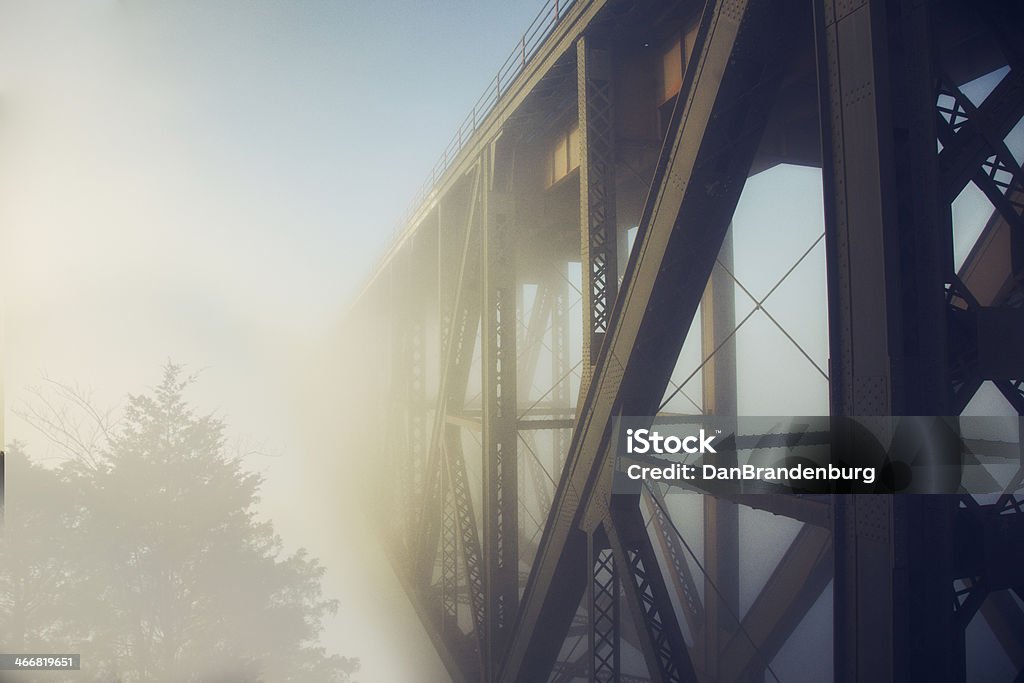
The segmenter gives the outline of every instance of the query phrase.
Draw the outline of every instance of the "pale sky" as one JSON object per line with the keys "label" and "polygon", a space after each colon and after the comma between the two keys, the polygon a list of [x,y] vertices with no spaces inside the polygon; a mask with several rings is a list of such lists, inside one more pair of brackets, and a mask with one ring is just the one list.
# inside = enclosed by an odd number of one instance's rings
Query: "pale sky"
{"label": "pale sky", "polygon": [[91,389],[99,406],[112,406],[158,382],[161,366],[169,357],[203,373],[193,397],[200,407],[223,415],[234,438],[276,456],[250,459],[267,477],[263,506],[289,546],[306,546],[330,568],[325,588],[344,605],[325,640],[331,650],[363,659],[363,681],[442,680],[442,669],[378,552],[363,543],[343,502],[306,495],[318,471],[310,450],[328,448],[306,429],[309,396],[299,394],[342,311],[393,233],[399,218],[451,135],[536,12],[538,1],[328,2],[285,0],[20,2],[0,1],[0,223],[3,227],[2,290],[5,296],[7,440],[23,439],[39,459],[56,455],[15,413],[43,375]]}
{"label": "pale sky", "polygon": [[[453,132],[539,8],[541,0],[387,0],[375,3],[340,0],[0,1],[0,222],[2,232],[7,440],[23,439],[39,459],[55,455],[14,412],[44,375],[91,389],[99,406],[113,406],[155,384],[168,357],[203,373],[193,397],[199,406],[224,416],[234,438],[269,454],[249,459],[267,478],[263,508],[291,547],[305,546],[328,565],[327,591],[344,605],[324,642],[329,649],[363,659],[362,681],[442,681],[442,669],[378,552],[366,544],[345,498],[306,495],[323,470],[316,458],[331,457],[321,422],[331,409],[310,389],[346,305],[386,245],[404,209]],[[820,171],[784,167],[757,177],[749,185],[735,217],[736,275],[757,297],[763,295],[821,232]],[[818,414],[827,410],[825,380],[760,313],[737,336],[741,382],[741,414]],[[765,305],[821,367],[826,367],[824,260],[821,244]],[[983,205],[968,193],[959,208],[961,225],[978,226],[988,217]],[[677,379],[699,362],[697,346],[686,345]],[[737,318],[753,307],[739,292]],[[753,385],[786,390],[744,391]],[[686,389],[699,397],[699,381]]]}

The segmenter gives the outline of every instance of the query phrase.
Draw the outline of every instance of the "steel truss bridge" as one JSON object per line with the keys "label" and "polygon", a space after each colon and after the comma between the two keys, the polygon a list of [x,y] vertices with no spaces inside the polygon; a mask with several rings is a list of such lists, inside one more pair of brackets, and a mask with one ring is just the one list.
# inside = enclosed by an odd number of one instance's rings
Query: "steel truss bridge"
{"label": "steel truss bridge", "polygon": [[[550,0],[459,130],[347,316],[346,331],[359,345],[349,358],[352,376],[368,377],[362,425],[387,437],[382,446],[366,438],[367,456],[400,473],[373,493],[394,567],[454,681],[767,681],[779,679],[771,663],[820,597],[831,595],[832,665],[836,682],[964,681],[968,667],[967,626],[983,619],[996,646],[1024,682],[1024,535],[1019,468],[1010,486],[995,496],[699,495],[700,534],[689,539],[664,487],[649,487],[639,496],[612,495],[609,439],[616,416],[654,415],[684,395],[698,413],[729,416],[737,412],[736,277],[732,270],[732,217],[748,176],[782,163],[821,168],[828,323],[828,409],[834,415],[958,415],[984,383],[1024,416],[1024,317],[1020,284],[1024,268],[1024,174],[1005,140],[1024,115],[1024,28],[1020,3],[991,0]],[[765,518],[797,520],[798,530],[748,607],[740,611],[740,516],[752,510]],[[985,196],[994,210],[964,261],[954,267],[952,202],[970,185]],[[700,344],[699,393],[695,398],[672,375],[688,335]],[[965,94],[964,84],[1001,69],[997,85],[979,104]],[[1019,450],[1002,454],[1010,464],[1023,464]]]}

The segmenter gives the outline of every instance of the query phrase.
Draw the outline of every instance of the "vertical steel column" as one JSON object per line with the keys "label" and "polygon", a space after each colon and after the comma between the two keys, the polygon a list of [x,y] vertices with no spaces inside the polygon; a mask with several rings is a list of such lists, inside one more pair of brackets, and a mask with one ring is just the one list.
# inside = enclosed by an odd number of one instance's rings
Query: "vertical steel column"
{"label": "vertical steel column", "polygon": [[[936,157],[935,103],[927,4],[904,0],[816,0],[829,298],[831,406],[835,415],[948,415],[952,393],[947,370],[944,288],[950,236],[943,231]],[[834,518],[835,575],[834,590],[835,681],[840,682],[909,680],[948,681],[963,680],[954,652],[955,632],[952,610],[952,522],[956,499],[873,496],[837,496]]]}
{"label": "vertical steel column", "polygon": [[616,220],[613,76],[610,52],[592,46],[592,39],[584,35],[577,44],[578,104],[580,150],[581,263],[583,284],[583,357],[581,395],[585,393],[592,375],[593,365],[608,330],[609,318],[618,288],[617,267],[617,225]]}
{"label": "vertical steel column", "polygon": [[590,680],[596,683],[614,683],[619,681],[621,672],[620,643],[620,581],[613,552],[601,527],[588,534],[588,556],[590,560],[591,574],[588,584],[588,598],[590,670]]}
{"label": "vertical steel column", "polygon": [[[440,479],[439,485],[441,521],[440,534],[441,566],[441,628],[445,639],[451,643],[468,643],[460,651],[462,672],[479,672],[478,640],[463,640],[459,619],[460,549],[464,569],[461,573],[469,596],[471,620],[478,636],[481,621],[483,594],[479,562],[480,550],[469,495],[469,488],[462,452],[461,434],[458,428],[445,423],[445,414],[451,410],[461,411],[467,378],[460,371],[464,364],[453,337],[459,334],[461,342],[467,334],[459,324],[476,326],[476,319],[465,311],[468,297],[459,293],[462,288],[470,289],[466,261],[475,195],[471,192],[462,216],[457,208],[447,206],[443,200],[437,202],[437,313],[440,347],[437,410],[443,413],[435,417],[434,428],[441,435],[431,434],[431,465]],[[475,652],[469,643],[477,645]]]}
{"label": "vertical steel column", "polygon": [[733,259],[733,236],[731,227],[724,237],[721,249],[708,281],[701,304],[701,338],[703,359],[710,357],[703,370],[703,407],[706,415],[737,416],[737,389],[735,327],[735,284],[730,274],[734,270]]}
{"label": "vertical steel column", "polygon": [[944,290],[951,238],[940,230],[942,205],[937,163],[934,100],[936,93],[931,74],[926,6],[909,0],[863,0],[853,3],[817,0],[819,31],[819,76],[822,83],[823,172],[828,260],[832,408],[834,413],[852,415],[947,414],[951,404],[945,349],[946,325]]}
{"label": "vertical steel column", "polygon": [[482,654],[486,619],[486,603],[481,556],[481,548],[469,488],[469,482],[461,445],[461,436],[457,428],[451,427],[446,432],[444,447],[445,458],[443,466],[454,503],[466,582],[469,594],[471,615],[478,648]]}
{"label": "vertical steel column", "polygon": [[[447,457],[446,453],[439,461],[435,457],[430,465],[441,464],[440,485],[442,521],[441,526],[441,561],[442,629],[447,633],[455,633],[458,629],[458,511],[451,480],[446,467]],[[439,348],[439,367],[441,372],[445,372],[448,344],[452,329],[453,310],[456,298],[457,270],[456,260],[458,237],[455,233],[456,222],[446,226],[443,202],[439,201],[436,211],[437,221],[437,265]],[[439,394],[437,405],[444,404]]]}
{"label": "vertical steel column", "polygon": [[705,548],[704,605],[705,622],[703,632],[703,669],[707,681],[719,681],[720,657],[725,646],[731,640],[739,625],[737,619],[739,612],[739,585],[738,508],[736,504],[705,494],[704,499],[704,544]]}
{"label": "vertical steel column", "polygon": [[[738,505],[729,501],[704,495],[704,527],[705,569],[704,612],[705,618],[703,646],[699,654],[706,681],[719,681],[720,658],[724,648],[738,628],[739,600],[739,542]],[[703,406],[705,414],[731,416],[737,415],[737,395],[735,325],[735,286],[730,274],[733,269],[733,253],[732,230],[726,234],[716,263],[709,278],[701,305],[701,328],[702,358],[710,358],[703,370]],[[719,457],[723,467],[735,464],[727,461],[724,453]]]}
{"label": "vertical steel column", "polygon": [[441,502],[442,514],[441,537],[441,600],[442,604],[441,625],[444,633],[455,633],[458,628],[458,533],[457,508],[450,476],[443,476],[441,486]]}
{"label": "vertical steel column", "polygon": [[512,204],[507,193],[495,188],[494,171],[495,145],[484,154],[482,270],[483,276],[482,322],[483,454],[483,482],[485,586],[487,598],[487,611],[484,660],[486,681],[494,677],[518,605],[518,551],[516,349],[516,287],[514,265],[515,242],[512,238]]}

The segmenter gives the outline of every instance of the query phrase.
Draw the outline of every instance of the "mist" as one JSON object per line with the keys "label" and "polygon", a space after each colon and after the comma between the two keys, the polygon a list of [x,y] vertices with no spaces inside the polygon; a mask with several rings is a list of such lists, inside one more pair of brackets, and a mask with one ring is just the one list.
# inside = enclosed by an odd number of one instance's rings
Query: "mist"
{"label": "mist", "polygon": [[[381,509],[400,491],[391,469],[399,430],[373,398],[387,392],[393,350],[383,336],[386,312],[365,327],[349,315],[429,168],[540,4],[466,0],[360,3],[297,0],[0,2],[0,279],[3,391],[0,427],[7,453],[6,527],[0,546],[0,652],[81,653],[81,673],[0,674],[0,681],[286,680],[440,681],[449,679],[381,545],[389,530]],[[814,415],[828,413],[826,290],[821,171],[782,164],[749,179],[732,221],[739,415]],[[831,588],[825,588],[797,633],[772,663],[776,681],[825,680],[831,668]],[[800,526],[746,509],[738,522],[744,556],[741,601],[745,613]],[[688,335],[663,409],[682,414],[701,410],[701,334]],[[557,283],[570,298],[566,357],[582,358],[581,264],[569,259]],[[438,301],[416,282],[409,299],[428,307],[425,394],[435,397],[440,373]],[[967,190],[953,206],[958,252],[967,252],[992,210]],[[569,429],[547,441],[522,443],[546,471],[537,477],[553,490]],[[527,412],[548,396],[549,379],[563,372],[544,356],[519,391]],[[679,495],[666,503],[688,538],[701,540],[703,514],[696,497]],[[551,503],[538,492],[525,496],[524,532],[536,543]],[[1008,407],[997,393],[982,391],[970,407],[975,414],[1001,414]],[[1001,675],[1008,663],[987,654],[992,635],[974,628],[984,666]],[[572,416],[582,374],[573,370],[564,377],[565,414]],[[521,288],[521,320],[530,318],[540,286],[530,281]],[[480,458],[465,458],[478,508],[482,478]],[[471,408],[479,408],[479,347],[468,385]],[[989,77],[964,88],[980,98],[998,81]],[[478,437],[463,430],[465,452],[479,454]],[[1008,141],[1019,160],[1024,125]],[[701,570],[701,543],[695,543],[693,574]],[[469,606],[459,603],[459,621],[470,622]]]}
{"label": "mist", "polygon": [[[62,489],[53,482],[28,500],[19,494],[27,478],[57,473],[78,457],[29,418],[45,398],[59,403],[65,388],[117,424],[133,396],[152,394],[168,361],[197,378],[185,395],[195,414],[224,421],[223,458],[239,457],[240,470],[263,478],[253,510],[260,522],[272,522],[286,556],[304,547],[323,567],[323,599],[339,601],[315,643],[331,654],[360,660],[359,681],[441,680],[446,676],[379,548],[373,521],[362,506],[361,453],[338,448],[345,396],[359,398],[353,381],[337,367],[343,312],[394,230],[405,207],[393,197],[409,197],[485,77],[466,56],[498,55],[533,8],[473,4],[385,3],[369,7],[317,2],[99,2],[0,2],[0,215],[4,264],[0,278],[3,301],[5,435],[9,453],[7,522],[11,530],[61,506]],[[409,65],[428,63],[449,75],[444,98]],[[455,16],[481,25],[475,33],[448,21]],[[68,651],[55,633],[44,651]],[[445,33],[451,38],[444,53],[429,48]],[[83,672],[92,671],[88,646],[82,643]],[[406,106],[394,107],[395,91],[407,94]]]}

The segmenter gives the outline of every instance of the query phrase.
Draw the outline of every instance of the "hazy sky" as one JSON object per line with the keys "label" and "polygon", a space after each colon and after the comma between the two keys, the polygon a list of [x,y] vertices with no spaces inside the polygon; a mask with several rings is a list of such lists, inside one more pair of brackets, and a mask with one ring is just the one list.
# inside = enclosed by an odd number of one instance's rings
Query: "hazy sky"
{"label": "hazy sky", "polygon": [[[363,681],[439,680],[444,674],[380,555],[362,543],[359,558],[349,552],[361,539],[346,501],[305,494],[323,471],[313,455],[332,457],[323,437],[331,406],[309,389],[344,308],[375,262],[427,171],[542,3],[538,0],[384,0],[377,2],[290,0],[0,1],[0,223],[3,237],[0,288],[5,298],[7,438],[27,441],[36,458],[56,455],[14,414],[44,375],[91,389],[99,406],[112,406],[158,382],[161,364],[171,358],[203,373],[193,396],[200,407],[224,416],[234,437],[269,454],[249,461],[268,476],[264,506],[290,546],[305,545],[328,565],[327,589],[346,606],[328,634],[328,648],[363,659]],[[760,176],[749,185],[735,220],[737,276],[760,298],[821,232],[820,172],[786,167]],[[740,411],[750,414],[820,413],[825,409],[825,380],[762,314],[755,314],[737,336],[742,383],[785,389],[760,394],[741,391]],[[821,366],[825,368],[824,261],[820,244],[765,306]],[[961,224],[980,225],[988,213],[969,193],[959,207]],[[677,379],[699,362],[697,346],[688,343]],[[737,317],[742,318],[753,305],[738,292]],[[699,382],[686,389],[699,398]]]}
{"label": "hazy sky", "polygon": [[352,524],[342,508],[303,495],[316,471],[304,449],[320,445],[302,428],[306,408],[296,398],[308,365],[395,228],[397,221],[450,136],[540,6],[538,1],[358,2],[183,0],[172,1],[0,1],[0,222],[3,226],[2,290],[6,299],[7,438],[26,440],[37,458],[55,455],[13,412],[27,400],[26,390],[44,375],[90,388],[101,406],[119,405],[125,393],[142,391],[159,381],[160,365],[170,357],[204,373],[193,395],[200,407],[221,413],[234,436],[276,456],[251,459],[268,477],[264,506],[288,544],[307,546],[331,568],[326,585],[345,605],[327,640],[329,648],[363,658],[363,681],[434,680],[443,675],[412,614],[377,556],[346,557]]}

